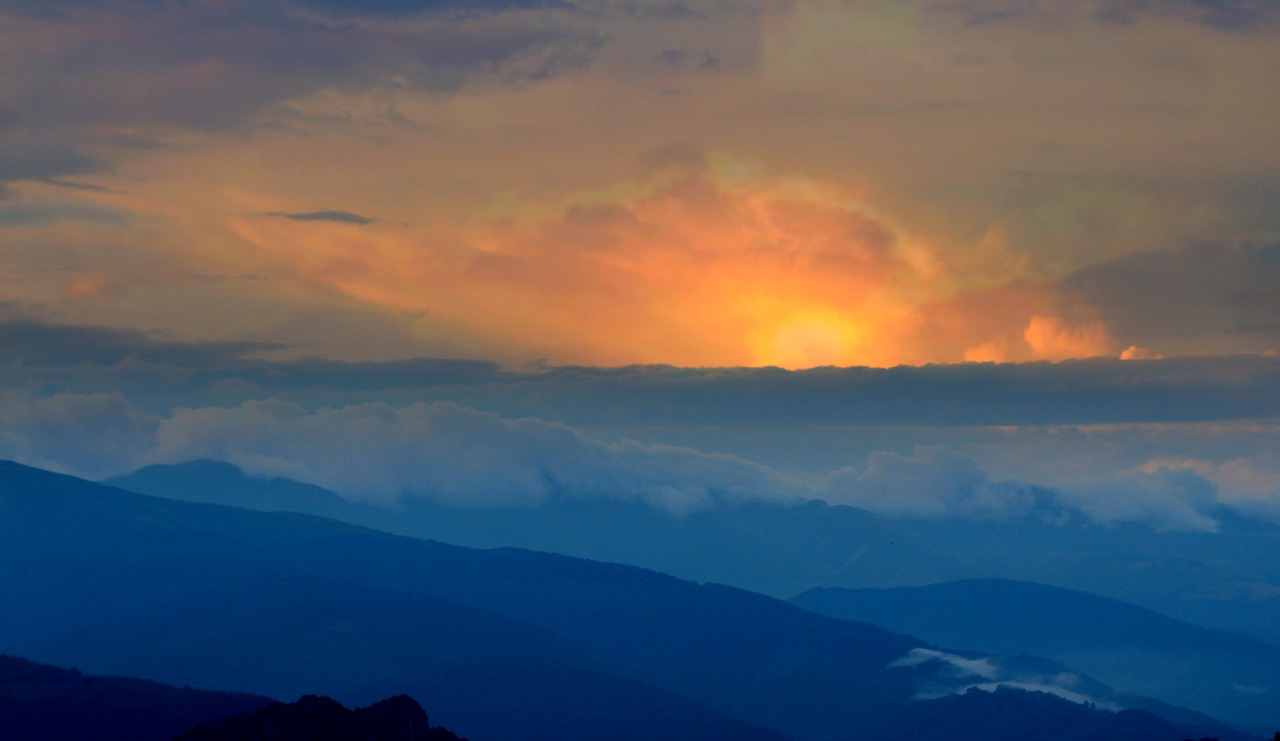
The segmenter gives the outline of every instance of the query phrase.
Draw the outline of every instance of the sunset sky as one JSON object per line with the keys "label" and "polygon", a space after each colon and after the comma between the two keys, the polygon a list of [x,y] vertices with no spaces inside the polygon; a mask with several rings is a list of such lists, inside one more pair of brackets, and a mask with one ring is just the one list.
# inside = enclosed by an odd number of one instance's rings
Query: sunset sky
{"label": "sunset sky", "polygon": [[279,342],[279,355],[371,359],[417,356],[477,357],[507,363],[821,366],[1266,352],[1280,347],[1280,210],[1280,10],[1273,3],[1230,0],[655,1],[299,0],[288,1],[8,0],[0,29],[0,177],[6,185],[0,208],[0,287],[12,317],[140,330],[174,339]]}
{"label": "sunset sky", "polygon": [[[154,415],[172,421],[175,410],[284,398],[270,378],[337,361],[354,376],[409,358],[462,359],[505,392],[404,392],[403,404],[448,400],[499,413],[567,421],[599,435],[697,447],[786,467],[836,468],[843,456],[875,453],[875,439],[915,461],[913,444],[965,447],[996,475],[1048,476],[1049,453],[1033,424],[1228,425],[1126,429],[1142,450],[1116,457],[1108,472],[1189,471],[1248,497],[1280,496],[1274,380],[1280,337],[1280,4],[1261,0],[0,0],[0,332],[6,341],[8,454],[74,472],[103,474],[158,458]],[[926,415],[927,436],[867,434],[818,462],[771,454],[763,441],[659,431],[635,412],[649,397],[637,392],[614,419],[539,402],[545,369],[662,364],[685,368],[870,366],[1058,361],[1110,357],[1072,377],[1055,412],[1019,420],[975,411],[985,402],[1016,403],[922,374],[901,388],[887,375],[836,386],[885,389],[891,406],[928,388],[971,405],[964,419]],[[14,430],[45,413],[32,406],[69,395],[110,406],[145,432],[133,453],[54,455]],[[343,392],[288,389],[300,411],[393,401],[398,383],[361,379]],[[1142,413],[1116,410],[1098,388],[1153,390]],[[982,459],[981,446],[1002,436],[1039,443],[1037,465],[1011,447]],[[1039,365],[1011,385],[1048,400]],[[891,424],[854,417],[789,421],[790,425]],[[154,383],[186,383],[192,395],[157,398]],[[259,468],[308,478],[307,468],[261,461]],[[1096,415],[1071,413],[1076,391]],[[980,424],[972,436],[937,431]],[[761,426],[787,417],[761,411]]]}

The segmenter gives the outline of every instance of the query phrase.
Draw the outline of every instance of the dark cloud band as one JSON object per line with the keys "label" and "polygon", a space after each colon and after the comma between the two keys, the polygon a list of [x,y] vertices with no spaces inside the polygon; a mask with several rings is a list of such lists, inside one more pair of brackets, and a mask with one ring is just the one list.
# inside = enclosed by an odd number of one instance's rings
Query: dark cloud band
{"label": "dark cloud band", "polygon": [[276,212],[265,212],[262,216],[308,222],[328,222],[361,225],[367,225],[377,222],[376,218],[365,216],[351,212],[335,210],[319,210],[321,211],[294,213]]}
{"label": "dark cloud band", "polygon": [[384,362],[350,363],[318,359],[279,361],[263,360],[262,353],[283,349],[279,345],[237,342],[181,343],[157,340],[140,333],[97,327],[53,325],[26,320],[0,322],[0,344],[6,348],[7,377],[12,385],[50,390],[119,391],[150,408],[276,397],[314,408],[378,400],[399,405],[428,401],[451,401],[510,416],[532,416],[585,425],[1047,425],[1228,420],[1280,416],[1280,358],[1257,356],[1215,356],[1136,361],[1101,359],[1062,362],[834,368],[788,371],[779,368],[557,367],[512,370],[484,361],[426,358]]}

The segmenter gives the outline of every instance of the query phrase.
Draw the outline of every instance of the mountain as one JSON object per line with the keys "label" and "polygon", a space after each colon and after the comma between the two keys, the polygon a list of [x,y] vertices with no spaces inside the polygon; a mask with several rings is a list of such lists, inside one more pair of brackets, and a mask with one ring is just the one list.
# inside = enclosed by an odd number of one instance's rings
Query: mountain
{"label": "mountain", "polygon": [[515,546],[650,568],[686,579],[722,583],[785,598],[815,587],[886,588],[979,578],[1016,579],[1073,588],[1137,604],[1204,627],[1233,631],[1280,644],[1280,527],[1222,510],[1216,514],[1221,532],[1158,532],[1142,525],[1099,526],[1046,511],[1007,521],[891,518],[851,507],[813,501],[791,504],[732,500],[677,518],[641,503],[594,500],[555,500],[538,507],[470,508],[411,501],[394,510],[343,502],[337,494],[296,482],[247,476],[228,464],[198,461],[171,466],[152,466],[113,481],[128,489],[180,499],[202,498],[252,509],[282,509],[324,515],[392,532],[481,548]]}
{"label": "mountain", "polygon": [[867,511],[812,502],[795,506],[746,501],[677,518],[640,503],[599,500],[557,500],[536,508],[477,508],[445,506],[427,502],[408,502],[394,511],[347,502],[334,492],[285,478],[248,476],[231,464],[207,459],[169,465],[151,465],[101,483],[141,493],[186,501],[219,503],[261,511],[289,511],[320,515],[396,533],[482,548],[513,546],[600,560],[627,563],[695,580],[724,583],[777,596],[790,596],[810,585],[842,583],[849,569],[872,571],[896,582],[919,582],[951,567],[953,561],[895,524]]}
{"label": "mountain", "polygon": [[76,670],[58,668],[0,654],[0,741],[168,741],[186,728],[215,719],[252,711],[274,702],[265,697],[181,688],[144,680],[115,677],[88,676]]}
{"label": "mountain", "polygon": [[1280,646],[1231,633],[1203,629],[1134,605],[1078,591],[1010,580],[968,580],[914,588],[878,589],[813,589],[794,598],[792,603],[836,618],[865,621],[958,649],[1011,655],[1028,654],[1056,660],[1085,672],[1121,690],[1153,697],[1244,725],[1267,729],[1280,728]]}
{"label": "mountain", "polygon": [[142,493],[185,501],[221,504],[259,511],[292,511],[349,520],[363,517],[362,508],[347,501],[335,493],[324,488],[278,477],[250,477],[233,464],[207,459],[201,459],[178,464],[155,464],[138,469],[128,474],[104,480],[104,484]]}
{"label": "mountain", "polygon": [[426,713],[416,701],[404,695],[393,697],[352,712],[331,698],[308,695],[291,704],[277,703],[240,715],[206,723],[182,733],[175,741],[318,741],[465,741],[444,727],[431,727]]}
{"label": "mountain", "polygon": [[[970,711],[976,703],[989,708],[993,694],[966,690],[1018,686],[991,676],[985,659],[935,651],[920,641],[871,626],[827,618],[768,597],[725,586],[694,583],[638,568],[515,549],[476,550],[382,533],[308,515],[260,512],[150,497],[5,462],[0,471],[0,588],[24,610],[0,614],[0,648],[104,671],[282,696],[318,692],[357,706],[395,693],[422,697],[445,726],[466,729],[471,739],[779,739],[837,741],[862,737],[865,728],[892,729],[917,720],[939,692],[947,708],[928,713],[940,728],[964,718],[975,736],[997,741],[1019,739]],[[1095,737],[1089,696],[1070,696],[1054,674],[1032,686],[1057,694],[1037,698],[1055,709],[1062,741]],[[1125,739],[1166,739],[1170,724],[1150,713],[1135,710]],[[1241,738],[1226,728],[1205,724],[1205,728],[1178,728],[1179,734]],[[1012,703],[1010,714],[1026,712],[1026,703]]]}

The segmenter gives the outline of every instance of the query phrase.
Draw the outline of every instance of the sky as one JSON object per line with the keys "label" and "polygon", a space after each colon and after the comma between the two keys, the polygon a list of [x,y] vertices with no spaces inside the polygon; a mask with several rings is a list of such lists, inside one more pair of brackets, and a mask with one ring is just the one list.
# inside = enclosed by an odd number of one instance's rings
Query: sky
{"label": "sky", "polygon": [[[1248,0],[0,0],[0,419],[0,454],[84,475],[104,476],[146,463],[205,454],[384,501],[414,491],[449,500],[540,501],[551,479],[564,489],[629,491],[679,510],[723,490],[776,498],[812,496],[922,514],[982,508],[1003,481],[1051,485],[1102,519],[1173,502],[1150,521],[1209,529],[1214,501],[1280,507],[1280,386],[1280,42],[1280,4]],[[362,418],[391,478],[332,470],[327,434]],[[459,451],[509,463],[499,481],[445,475]],[[876,477],[939,493],[908,503]],[[270,418],[284,425],[265,439],[243,433]]]}

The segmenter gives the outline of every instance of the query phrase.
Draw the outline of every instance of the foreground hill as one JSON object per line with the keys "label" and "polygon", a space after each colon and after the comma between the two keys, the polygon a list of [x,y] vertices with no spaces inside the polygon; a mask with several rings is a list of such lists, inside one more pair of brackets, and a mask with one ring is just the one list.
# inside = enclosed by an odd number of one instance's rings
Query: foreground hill
{"label": "foreground hill", "polygon": [[[0,647],[39,658],[169,681],[290,696],[319,692],[356,706],[402,692],[425,700],[443,725],[465,729],[471,739],[795,739],[799,741],[840,741],[917,725],[924,716],[939,729],[963,726],[989,741],[1021,739],[1014,718],[1029,711],[1027,704],[967,688],[1001,686],[984,673],[967,675],[974,662],[875,627],[823,617],[774,599],[728,587],[692,583],[642,569],[512,549],[482,551],[396,536],[305,515],[258,512],[144,496],[5,462],[0,470],[0,588],[25,609],[0,615]],[[1126,714],[1125,736],[1099,736],[1094,709],[1047,695],[1037,695],[1035,714],[1046,702],[1060,722],[1058,739],[1164,739],[1209,735],[1239,738],[1224,728],[1178,728],[1145,711]],[[942,692],[944,701],[921,699]]]}
{"label": "foreground hill", "polygon": [[1054,659],[1081,670],[1120,689],[1156,697],[1241,724],[1267,728],[1280,727],[1280,646],[1225,632],[1202,629],[1137,606],[1081,592],[1032,583],[1002,580],[970,580],[913,588],[883,589],[814,589],[793,598],[792,603],[837,618],[866,621],[955,648],[1005,654],[1028,654]]}
{"label": "foreground hill", "polygon": [[401,695],[352,711],[331,698],[308,695],[293,703],[276,703],[248,713],[203,724],[181,734],[175,741],[343,741],[465,741],[446,728],[430,726],[427,714],[414,699]]}
{"label": "foreground hill", "polygon": [[272,703],[268,698],[244,694],[203,691],[130,678],[89,676],[75,670],[57,668],[10,656],[0,655],[0,741],[168,741],[184,729],[213,720],[256,710]]}

